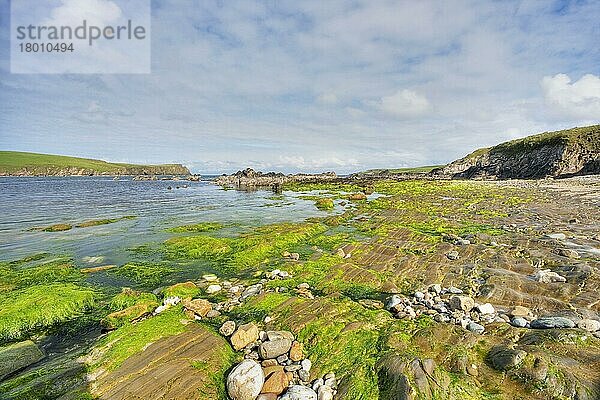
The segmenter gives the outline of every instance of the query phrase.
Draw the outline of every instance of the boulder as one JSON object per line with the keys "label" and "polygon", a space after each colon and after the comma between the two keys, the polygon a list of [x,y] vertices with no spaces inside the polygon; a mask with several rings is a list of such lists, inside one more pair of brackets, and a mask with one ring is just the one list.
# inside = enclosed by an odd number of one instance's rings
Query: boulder
{"label": "boulder", "polygon": [[575,328],[575,323],[571,320],[567,318],[563,317],[556,316],[554,317],[544,317],[533,320],[530,324],[531,328],[538,329],[568,328]]}
{"label": "boulder", "polygon": [[521,328],[525,328],[527,326],[528,322],[525,318],[521,317],[513,317],[510,322],[512,326]]}
{"label": "boulder", "polygon": [[304,358],[303,349],[303,344],[299,342],[295,341],[294,341],[290,349],[289,354],[289,359],[294,362],[300,361]]}
{"label": "boulder", "polygon": [[292,333],[288,331],[267,331],[266,333],[268,340],[275,340],[285,338],[283,339],[288,339],[292,341],[294,340],[294,337]]}
{"label": "boulder", "polygon": [[210,302],[204,299],[196,299],[192,300],[188,299],[184,299],[182,303],[186,309],[191,311],[195,314],[204,317],[208,314],[208,312],[212,310],[212,306]]}
{"label": "boulder", "polygon": [[539,282],[544,283],[566,282],[566,278],[560,275],[559,274],[548,269],[544,269],[546,270],[541,270],[537,271],[533,277]]}
{"label": "boulder", "polygon": [[319,400],[333,400],[334,398],[334,392],[332,388],[328,386],[322,385],[320,386],[319,386],[317,391],[318,399]]}
{"label": "boulder", "polygon": [[292,345],[292,340],[285,338],[280,339],[272,340],[262,343],[259,347],[258,351],[261,358],[266,359],[271,359],[287,353],[290,349]]}
{"label": "boulder", "polygon": [[231,337],[231,343],[235,350],[239,350],[256,341],[259,337],[259,330],[257,326],[253,323],[249,323],[240,326]]}
{"label": "boulder", "polygon": [[449,299],[449,305],[451,309],[456,310],[469,311],[474,308],[475,303],[472,297],[455,295]]}
{"label": "boulder", "polygon": [[578,259],[576,258],[580,258],[580,256],[578,252],[572,249],[560,248],[562,249],[558,249],[557,254],[564,257]]}
{"label": "boulder", "polygon": [[526,307],[520,306],[516,306],[510,311],[510,315],[514,317],[526,317],[530,315],[531,313],[530,309]]}
{"label": "boulder", "polygon": [[479,305],[475,308],[482,314],[494,314],[495,312],[494,306],[489,303],[486,303],[482,305]]}
{"label": "boulder", "polygon": [[230,373],[227,378],[227,390],[232,400],[255,400],[261,392],[264,382],[264,375],[261,366],[253,360],[247,359],[236,366]]}
{"label": "boulder", "polygon": [[513,349],[506,346],[500,345],[501,346],[496,346],[491,349],[487,356],[488,361],[494,369],[501,371],[512,369],[520,365],[528,353],[526,351]]}
{"label": "boulder", "polygon": [[472,332],[479,334],[483,334],[485,330],[484,326],[474,322],[469,322],[467,326],[467,329]]}
{"label": "boulder", "polygon": [[318,398],[317,393],[311,388],[299,385],[292,385],[281,397],[280,395],[279,400],[317,400]]}
{"label": "boulder", "polygon": [[35,343],[30,340],[25,341],[9,345],[4,347],[0,347],[0,381],[10,374],[28,366],[42,359],[45,356]]}
{"label": "boulder", "polygon": [[210,284],[206,289],[206,293],[210,295],[211,294],[215,294],[221,291],[222,289],[222,287],[220,285],[216,284]]}

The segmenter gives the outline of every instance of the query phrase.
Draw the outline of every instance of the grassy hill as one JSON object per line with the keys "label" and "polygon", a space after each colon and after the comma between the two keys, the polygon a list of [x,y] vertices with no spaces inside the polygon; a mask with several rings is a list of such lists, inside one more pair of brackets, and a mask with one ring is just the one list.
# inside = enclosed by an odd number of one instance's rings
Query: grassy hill
{"label": "grassy hill", "polygon": [[54,155],[8,151],[0,151],[0,175],[18,175],[22,176],[31,175],[140,175],[145,174],[186,175],[190,174],[187,168],[178,164],[150,165],[142,165],[119,163],[111,163],[100,160]]}

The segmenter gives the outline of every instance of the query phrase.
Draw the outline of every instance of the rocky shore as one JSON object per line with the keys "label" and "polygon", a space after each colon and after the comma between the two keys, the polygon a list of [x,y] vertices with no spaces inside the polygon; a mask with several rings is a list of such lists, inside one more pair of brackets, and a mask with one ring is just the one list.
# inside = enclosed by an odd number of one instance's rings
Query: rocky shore
{"label": "rocky shore", "polygon": [[265,173],[255,171],[251,168],[248,168],[231,175],[223,175],[214,179],[217,185],[240,188],[273,188],[276,190],[285,184],[292,183],[321,183],[332,182],[338,180],[338,176],[333,172],[327,172],[319,174],[294,174],[286,175],[282,173],[277,173],[273,172]]}

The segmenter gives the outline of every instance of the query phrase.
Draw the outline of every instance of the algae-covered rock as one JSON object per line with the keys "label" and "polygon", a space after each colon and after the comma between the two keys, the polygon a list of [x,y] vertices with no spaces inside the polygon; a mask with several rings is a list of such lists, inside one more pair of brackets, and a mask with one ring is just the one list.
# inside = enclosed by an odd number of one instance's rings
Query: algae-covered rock
{"label": "algae-covered rock", "polygon": [[106,316],[102,321],[103,326],[108,329],[115,329],[129,322],[132,322],[145,316],[150,314],[159,304],[153,301],[144,301],[119,311],[114,312]]}
{"label": "algae-covered rock", "polygon": [[499,345],[492,348],[488,354],[487,359],[492,366],[499,371],[503,371],[511,369],[518,367],[528,354],[523,350],[513,349],[503,345]]}
{"label": "algae-covered rock", "polygon": [[42,359],[44,355],[37,345],[30,340],[25,341],[9,345],[10,346],[0,347],[0,381],[10,374],[28,366]]}
{"label": "algae-covered rock", "polygon": [[379,400],[408,400],[412,399],[412,390],[408,379],[404,372],[406,368],[406,362],[402,357],[392,355],[387,357],[379,362],[378,380],[379,392]]}

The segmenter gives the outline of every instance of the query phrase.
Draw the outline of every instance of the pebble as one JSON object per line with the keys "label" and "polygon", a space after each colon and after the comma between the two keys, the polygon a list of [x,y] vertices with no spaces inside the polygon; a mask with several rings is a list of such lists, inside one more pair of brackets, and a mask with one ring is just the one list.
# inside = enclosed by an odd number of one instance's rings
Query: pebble
{"label": "pebble", "polygon": [[204,280],[207,282],[211,282],[218,281],[218,277],[214,274],[205,274],[207,275],[203,275],[202,278]]}
{"label": "pebble", "polygon": [[489,303],[486,303],[482,305],[479,305],[475,308],[482,314],[494,314],[495,312],[494,306]]}
{"label": "pebble", "polygon": [[485,327],[477,323],[473,322],[469,322],[467,326],[467,329],[472,332],[479,334],[483,334],[485,330]]}
{"label": "pebble", "polygon": [[222,288],[221,286],[216,284],[211,284],[213,285],[209,285],[206,289],[206,293],[210,295],[210,294],[214,294],[219,292],[223,289]]}
{"label": "pebble", "polygon": [[446,254],[447,258],[451,260],[458,260],[460,257],[458,252],[456,251],[450,251],[450,252]]}
{"label": "pebble", "polygon": [[562,233],[553,233],[545,235],[547,238],[559,240],[564,240],[566,239],[566,235]]}
{"label": "pebble", "polygon": [[224,322],[222,326],[220,327],[219,331],[223,336],[228,337],[232,335],[235,331],[236,327],[236,325],[234,321],[229,320],[229,321]]}
{"label": "pebble", "polygon": [[513,317],[512,320],[510,320],[511,325],[515,327],[522,328],[523,328],[527,327],[528,323],[528,322],[525,318],[521,317]]}
{"label": "pebble", "polygon": [[543,317],[532,321],[530,324],[531,327],[535,329],[542,329],[563,328],[571,328],[575,327],[575,323],[571,320],[567,318],[561,317]]}

